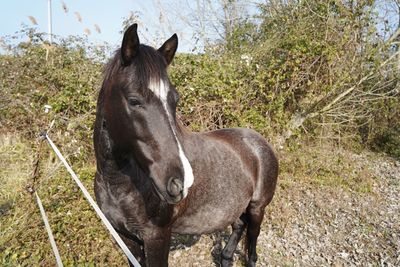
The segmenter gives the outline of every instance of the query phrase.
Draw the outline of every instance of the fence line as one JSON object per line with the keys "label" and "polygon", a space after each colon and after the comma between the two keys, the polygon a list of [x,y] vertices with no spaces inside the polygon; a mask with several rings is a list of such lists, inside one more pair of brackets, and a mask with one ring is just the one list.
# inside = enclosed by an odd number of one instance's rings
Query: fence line
{"label": "fence line", "polygon": [[60,160],[64,165],[86,198],[90,204],[96,212],[102,221],[122,250],[134,267],[141,267],[141,266],[126,245],[119,235],[105,216],[84,186],[78,177],[68,163],[61,153],[46,133],[43,136],[48,142]]}
{"label": "fence line", "polygon": [[40,212],[45,225],[45,228],[47,232],[51,245],[54,254],[56,259],[57,264],[59,267],[63,267],[63,263],[62,263],[60,255],[51,229],[44,209],[42,204],[41,200],[36,191],[35,192],[36,200],[39,207]]}

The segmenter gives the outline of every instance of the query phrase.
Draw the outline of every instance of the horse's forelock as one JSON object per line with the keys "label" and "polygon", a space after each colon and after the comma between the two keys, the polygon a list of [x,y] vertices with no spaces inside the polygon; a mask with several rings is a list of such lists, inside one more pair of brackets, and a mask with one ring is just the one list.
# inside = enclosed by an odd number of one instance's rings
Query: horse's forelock
{"label": "horse's forelock", "polygon": [[[107,87],[107,84],[113,80],[124,77],[124,81],[127,83],[136,83],[141,90],[141,92],[145,97],[149,97],[152,95],[149,89],[150,81],[154,81],[167,80],[167,74],[166,70],[167,66],[165,60],[159,52],[153,48],[145,45],[140,45],[139,51],[133,60],[131,65],[124,67],[122,63],[120,48],[115,52],[114,56],[105,66],[103,73],[104,78],[103,87]],[[119,75],[122,72],[126,70],[128,71],[123,76]]]}

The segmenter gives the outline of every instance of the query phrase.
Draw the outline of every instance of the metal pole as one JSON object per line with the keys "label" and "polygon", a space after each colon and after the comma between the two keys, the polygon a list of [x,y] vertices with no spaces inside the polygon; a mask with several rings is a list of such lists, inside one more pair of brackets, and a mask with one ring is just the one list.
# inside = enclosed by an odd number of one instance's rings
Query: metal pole
{"label": "metal pole", "polygon": [[51,0],[48,0],[48,29],[49,43],[52,44],[52,13]]}

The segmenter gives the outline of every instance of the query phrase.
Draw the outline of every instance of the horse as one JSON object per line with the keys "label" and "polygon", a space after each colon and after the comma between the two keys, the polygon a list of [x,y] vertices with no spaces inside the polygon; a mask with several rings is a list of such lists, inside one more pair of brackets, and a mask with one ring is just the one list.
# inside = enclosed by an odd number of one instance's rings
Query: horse
{"label": "horse", "polygon": [[104,71],[104,79],[98,96],[94,129],[94,144],[97,168],[95,176],[94,187],[96,199],[101,209],[142,266],[168,266],[168,257],[172,234],[208,234],[232,225],[232,232],[221,254],[221,266],[232,266],[234,252],[246,228],[245,248],[246,266],[255,266],[257,258],[256,245],[266,207],[272,200],[277,182],[278,170],[278,160],[268,142],[256,131],[243,128],[222,129],[205,132],[191,132],[185,128],[175,114],[180,95],[168,77],[167,68],[173,60],[178,44],[178,38],[176,34],[171,37],[158,49],[140,43],[137,31],[137,24],[133,24],[125,31],[120,49],[116,51],[114,56],[106,65]]}

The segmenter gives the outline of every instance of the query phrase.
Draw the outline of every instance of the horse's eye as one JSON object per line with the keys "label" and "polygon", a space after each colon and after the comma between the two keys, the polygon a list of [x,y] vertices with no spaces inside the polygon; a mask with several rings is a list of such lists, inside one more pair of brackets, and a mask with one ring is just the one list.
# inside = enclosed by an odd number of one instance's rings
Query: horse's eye
{"label": "horse's eye", "polygon": [[131,97],[131,98],[128,99],[128,102],[130,106],[135,107],[139,107],[141,106],[141,102],[136,98]]}

